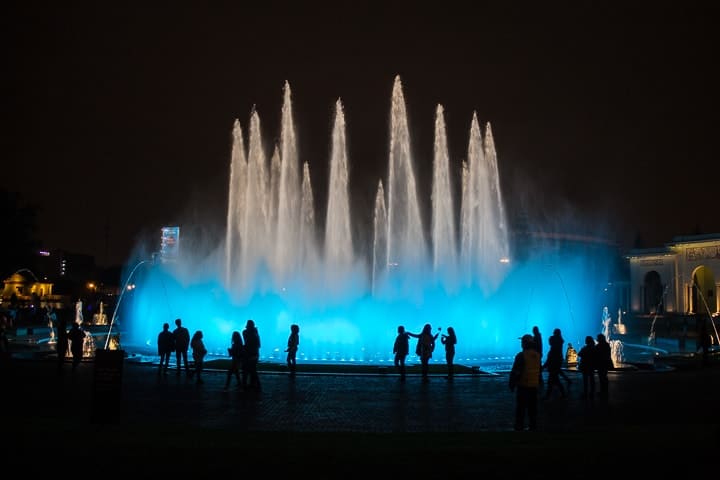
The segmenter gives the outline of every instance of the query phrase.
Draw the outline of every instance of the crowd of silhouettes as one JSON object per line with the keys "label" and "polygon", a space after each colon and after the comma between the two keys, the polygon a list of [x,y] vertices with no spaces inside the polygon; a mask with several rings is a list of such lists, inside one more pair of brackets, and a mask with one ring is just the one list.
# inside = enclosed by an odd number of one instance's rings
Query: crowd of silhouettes
{"label": "crowd of silhouettes", "polygon": [[[563,365],[572,367],[575,361],[583,380],[582,398],[593,398],[597,392],[602,396],[608,396],[608,372],[614,368],[611,345],[604,334],[586,337],[584,346],[577,353],[569,342],[567,351],[563,353],[565,341],[559,328],[555,328],[548,338],[549,349],[543,363],[542,335],[538,326],[533,326],[532,333],[520,336],[522,349],[514,358],[509,381],[510,389],[516,393],[515,429],[537,429],[537,403],[540,392],[546,385],[544,399],[552,399],[556,390],[561,398],[566,398],[572,381],[564,370]],[[417,339],[415,352],[420,362],[420,377],[423,382],[429,382],[429,362],[433,355],[438,337],[444,347],[447,379],[453,380],[455,373],[455,351],[458,339],[454,327],[447,327],[446,333],[434,333],[431,324],[426,323],[419,334],[408,332],[403,325],[399,325],[392,349],[394,365],[401,381],[405,381],[407,376],[406,360],[410,352],[410,337]],[[164,323],[157,341],[160,360],[158,373],[168,373],[170,355],[175,352],[178,376],[185,369],[189,377],[194,377],[197,383],[202,384],[205,359],[208,352],[203,341],[203,331],[197,330],[191,338],[179,317],[175,321],[176,329],[170,332],[168,323]],[[258,369],[260,346],[260,335],[253,319],[248,319],[242,332],[233,331],[227,351],[230,358],[224,389],[227,391],[234,376],[239,389],[261,391]],[[76,322],[66,336],[62,315],[58,320],[58,349],[63,352],[63,337],[67,337],[75,369],[82,356],[82,347],[85,334]],[[297,369],[297,356],[299,348],[299,325],[291,324],[285,352],[289,376],[294,379]],[[187,359],[188,349],[192,349],[192,371]],[[543,377],[543,370],[548,372],[546,383]],[[598,380],[596,389],[595,373]]]}

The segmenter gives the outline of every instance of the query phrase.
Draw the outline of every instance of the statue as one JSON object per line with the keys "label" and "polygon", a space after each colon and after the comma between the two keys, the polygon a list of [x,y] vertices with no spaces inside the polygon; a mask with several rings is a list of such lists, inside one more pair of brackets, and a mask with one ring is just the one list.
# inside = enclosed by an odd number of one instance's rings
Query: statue
{"label": "statue", "polygon": [[75,322],[81,325],[84,323],[83,312],[82,313],[83,307],[83,303],[81,299],[78,299],[75,306],[76,315],[75,316]]}
{"label": "statue", "polygon": [[605,337],[609,342],[610,339],[610,328],[611,318],[609,314],[608,306],[604,306],[602,313],[602,332]]}
{"label": "statue", "polygon": [[46,314],[49,330],[50,328],[49,334],[50,336],[49,343],[56,343],[56,337],[54,327],[55,329],[55,324],[57,320],[57,316],[53,309],[52,305],[47,305],[46,307],[47,311]]}

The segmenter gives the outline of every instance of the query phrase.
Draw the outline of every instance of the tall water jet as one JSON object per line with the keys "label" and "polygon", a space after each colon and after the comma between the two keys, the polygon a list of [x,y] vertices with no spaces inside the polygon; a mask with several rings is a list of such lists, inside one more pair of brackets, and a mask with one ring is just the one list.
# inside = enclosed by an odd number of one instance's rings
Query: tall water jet
{"label": "tall water jet", "polygon": [[489,193],[487,200],[489,204],[487,211],[487,226],[489,251],[491,252],[487,271],[490,275],[491,288],[495,289],[504,276],[506,269],[505,263],[509,261],[510,254],[509,247],[509,235],[505,208],[501,190],[500,178],[497,161],[497,154],[494,139],[490,122],[487,122],[483,144],[488,173],[488,182],[486,186]]}
{"label": "tall water jet", "polygon": [[508,257],[508,240],[500,191],[495,150],[489,125],[488,125],[484,142],[476,113],[474,113],[471,124],[468,148],[468,159],[463,178],[461,263],[464,267],[463,276],[468,284],[477,284],[485,294],[492,294],[502,279],[506,267],[503,263]]}
{"label": "tall water jet", "polygon": [[274,226],[277,230],[275,249],[275,266],[277,279],[282,283],[296,273],[298,254],[297,250],[299,225],[300,187],[298,157],[293,119],[290,87],[288,82],[285,83],[282,111],[280,156],[281,160],[278,199],[277,222]]}
{"label": "tall water jet", "polygon": [[304,163],[302,181],[299,235],[300,243],[300,264],[302,269],[308,271],[317,271],[319,266],[319,254],[317,247],[314,200],[308,163]]}
{"label": "tall water jet", "polygon": [[[282,362],[290,325],[299,324],[303,333],[298,361],[357,361],[392,362],[392,345],[399,324],[416,333],[426,322],[438,327],[453,326],[458,336],[456,363],[476,363],[485,358],[511,357],[518,349],[517,338],[537,324],[544,333],[560,327],[568,341],[576,343],[598,327],[592,319],[600,301],[598,294],[608,284],[607,259],[589,255],[582,249],[528,244],[520,263],[512,260],[494,138],[488,122],[483,136],[476,113],[471,117],[465,162],[451,157],[442,105],[436,108],[431,192],[421,192],[417,183],[404,95],[400,78],[396,77],[392,88],[386,177],[371,179],[376,190],[373,208],[366,211],[351,211],[352,157],[347,148],[346,107],[337,99],[329,142],[330,151],[326,209],[316,209],[309,161],[302,161],[302,148],[297,143],[289,83],[284,84],[279,135],[270,135],[281,140],[269,151],[258,111],[251,110],[246,142],[239,120],[232,125],[226,231],[223,244],[210,251],[182,250],[176,258],[137,271],[134,289],[117,312],[124,345],[153,347],[162,323],[179,318],[192,330],[202,330],[210,355],[225,355],[231,333],[252,317],[261,331],[263,359]],[[430,196],[430,236],[423,228],[419,199]],[[364,250],[353,234],[361,234],[372,243]],[[352,225],[372,225],[372,232],[355,232]],[[325,225],[316,225],[316,211],[325,212]],[[460,179],[461,191],[456,199],[450,187]],[[442,354],[432,360],[442,362]]]}
{"label": "tall water jet", "polygon": [[275,250],[272,255],[273,270],[277,273],[277,278],[280,279],[285,275],[283,264],[279,258],[281,255],[277,250],[277,244],[282,244],[281,238],[281,234],[278,223],[279,219],[282,166],[280,151],[279,147],[276,145],[273,150],[270,162],[269,187],[268,200],[268,218],[269,238],[273,238],[278,239]]}
{"label": "tall water jet", "polygon": [[325,236],[325,248],[326,278],[329,286],[335,285],[346,278],[354,261],[350,224],[350,216],[348,192],[348,171],[345,132],[345,120],[341,101],[337,100],[336,105],[334,126],[332,133],[332,142]]}
{"label": "tall water jet", "polygon": [[393,269],[393,276],[399,276],[401,280],[405,278],[411,278],[422,273],[427,261],[425,241],[417,195],[417,189],[412,156],[410,150],[410,136],[407,121],[406,107],[400,77],[396,76],[392,93],[390,147],[388,177],[388,192],[387,213],[388,217],[387,252],[387,264]]}
{"label": "tall water jet", "polygon": [[431,192],[432,215],[433,272],[439,282],[452,288],[457,277],[457,260],[455,218],[450,180],[449,159],[443,107],[439,104],[436,110],[432,193]]}
{"label": "tall water jet", "polygon": [[240,219],[244,217],[245,205],[245,198],[244,193],[247,183],[247,162],[242,131],[239,120],[235,120],[232,132],[232,140],[230,176],[228,195],[228,210],[227,215],[225,263],[226,274],[225,283],[228,288],[233,281],[233,266],[238,264],[239,260],[241,229]]}
{"label": "tall water jet", "polygon": [[247,180],[246,187],[240,194],[243,200],[244,209],[239,220],[241,226],[240,243],[240,260],[237,266],[241,273],[239,286],[242,292],[247,289],[260,268],[266,264],[270,253],[267,240],[270,231],[268,221],[268,177],[265,153],[263,149],[259,114],[253,109],[250,122]]}
{"label": "tall water jet", "polygon": [[372,285],[371,294],[377,295],[386,278],[388,272],[387,255],[387,214],[385,204],[385,195],[383,187],[382,180],[379,180],[374,204],[373,227],[373,245],[372,250],[373,254],[372,263]]}

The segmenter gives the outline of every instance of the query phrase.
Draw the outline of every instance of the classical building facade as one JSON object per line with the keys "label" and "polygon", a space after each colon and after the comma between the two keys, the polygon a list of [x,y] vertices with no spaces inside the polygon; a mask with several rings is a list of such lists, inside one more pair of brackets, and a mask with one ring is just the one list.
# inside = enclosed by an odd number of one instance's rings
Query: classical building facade
{"label": "classical building facade", "polygon": [[627,254],[630,270],[630,313],[636,315],[691,316],[706,315],[717,317],[720,313],[720,234],[715,234],[675,237],[662,248],[632,250]]}
{"label": "classical building facade", "polygon": [[15,272],[9,277],[3,280],[4,287],[1,293],[2,301],[8,301],[13,297],[20,301],[31,301],[33,297],[41,299],[53,296],[53,283],[45,281],[39,281],[30,270],[22,269]]}

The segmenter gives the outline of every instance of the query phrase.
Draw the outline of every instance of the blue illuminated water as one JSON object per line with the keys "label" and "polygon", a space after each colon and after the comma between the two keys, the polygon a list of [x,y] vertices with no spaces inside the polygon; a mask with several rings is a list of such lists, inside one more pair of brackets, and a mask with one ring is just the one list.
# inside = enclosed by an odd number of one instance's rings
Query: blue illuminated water
{"label": "blue illuminated water", "polygon": [[[246,149],[240,122],[234,122],[228,196],[227,233],[223,246],[204,250],[181,238],[178,258],[170,262],[159,261],[135,270],[134,290],[124,298],[117,317],[123,345],[155,346],[162,324],[180,317],[191,332],[202,330],[209,353],[225,356],[233,330],[242,330],[248,318],[254,320],[262,337],[261,358],[283,362],[291,324],[300,325],[299,361],[390,362],[398,324],[417,334],[427,322],[435,329],[453,326],[458,336],[455,362],[472,364],[479,359],[510,356],[519,350],[519,337],[538,325],[548,338],[554,328],[560,328],[567,342],[580,345],[584,336],[598,334],[602,327],[599,316],[611,261],[606,251],[553,242],[523,242],[521,256],[511,250],[494,141],[489,124],[483,133],[476,115],[471,119],[467,153],[460,167],[453,170],[448,152],[443,107],[436,110],[430,225],[423,226],[402,84],[397,77],[393,88],[390,121],[390,145],[387,177],[377,180],[377,197],[369,212],[352,212],[348,186],[352,168],[363,169],[360,158],[353,163],[346,150],[345,111],[338,99],[331,134],[327,202],[324,221],[317,220],[308,161],[301,162],[295,134],[290,88],[285,85],[280,140],[269,156],[258,112],[252,111]],[[354,216],[372,215],[371,247],[364,250],[353,236]],[[453,171],[460,175],[461,192],[451,191]],[[444,361],[442,346],[438,345],[433,361]]]}

